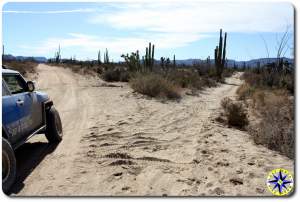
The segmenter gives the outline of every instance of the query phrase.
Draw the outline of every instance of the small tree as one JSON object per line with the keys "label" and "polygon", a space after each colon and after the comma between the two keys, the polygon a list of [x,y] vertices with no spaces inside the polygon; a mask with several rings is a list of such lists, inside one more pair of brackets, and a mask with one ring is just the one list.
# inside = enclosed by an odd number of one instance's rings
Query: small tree
{"label": "small tree", "polygon": [[141,69],[140,59],[139,55],[139,51],[137,50],[135,54],[133,51],[129,57],[129,54],[125,54],[127,55],[122,54],[121,57],[124,58],[124,59],[126,63],[129,68],[129,71],[140,71]]}

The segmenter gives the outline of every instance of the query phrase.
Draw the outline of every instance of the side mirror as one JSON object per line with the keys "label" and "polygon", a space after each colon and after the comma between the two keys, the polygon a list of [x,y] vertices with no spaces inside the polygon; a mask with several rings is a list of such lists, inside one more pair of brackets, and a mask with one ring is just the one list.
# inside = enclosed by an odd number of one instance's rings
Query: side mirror
{"label": "side mirror", "polygon": [[33,92],[35,89],[35,85],[33,81],[27,81],[27,87],[29,92]]}

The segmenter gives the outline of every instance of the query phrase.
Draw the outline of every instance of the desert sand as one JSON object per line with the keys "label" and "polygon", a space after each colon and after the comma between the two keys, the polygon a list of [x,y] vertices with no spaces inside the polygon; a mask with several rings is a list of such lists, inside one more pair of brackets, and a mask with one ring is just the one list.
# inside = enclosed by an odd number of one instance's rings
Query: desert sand
{"label": "desert sand", "polygon": [[37,69],[37,88],[48,93],[53,100],[62,118],[64,134],[64,139],[58,146],[49,145],[43,135],[35,137],[16,152],[19,165],[18,170],[19,174],[17,182],[13,188],[12,195],[29,196],[203,196],[233,195],[252,196],[272,195],[266,187],[266,176],[272,169],[279,168],[287,169],[293,174],[294,169],[293,160],[281,155],[277,152],[255,144],[248,133],[234,128],[229,128],[215,121],[221,109],[220,104],[221,99],[225,97],[234,98],[236,90],[242,82],[238,74],[226,79],[226,83],[214,88],[209,88],[203,91],[197,96],[184,95],[180,101],[163,101],[147,97],[133,92],[127,83],[118,83],[108,84],[101,80],[91,76],[83,76],[72,72],[68,69],[40,64]]}

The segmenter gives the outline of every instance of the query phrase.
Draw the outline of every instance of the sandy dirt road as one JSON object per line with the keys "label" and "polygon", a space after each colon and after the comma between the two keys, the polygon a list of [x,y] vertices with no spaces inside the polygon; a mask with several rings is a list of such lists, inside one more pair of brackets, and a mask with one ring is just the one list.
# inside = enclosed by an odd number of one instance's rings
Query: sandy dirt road
{"label": "sandy dirt road", "polygon": [[54,101],[56,107],[61,115],[64,132],[64,140],[58,145],[49,145],[43,136],[37,136],[17,151],[17,157],[19,165],[19,173],[18,180],[12,190],[12,195],[75,196],[89,195],[106,196],[164,196],[240,195],[249,196],[270,195],[265,183],[268,172],[276,168],[284,168],[293,172],[293,161],[281,155],[262,146],[255,145],[247,133],[236,129],[225,127],[214,121],[220,110],[220,102],[223,97],[235,97],[235,91],[241,83],[237,75],[227,79],[225,84],[205,90],[198,96],[192,96],[184,95],[181,101],[177,102],[172,101],[164,102],[133,93],[130,87],[123,83],[115,83],[115,87],[109,87],[101,80],[91,77],[86,77],[73,73],[69,70],[57,67],[52,67],[41,64],[38,68],[38,76],[37,85],[38,89],[46,91]]}

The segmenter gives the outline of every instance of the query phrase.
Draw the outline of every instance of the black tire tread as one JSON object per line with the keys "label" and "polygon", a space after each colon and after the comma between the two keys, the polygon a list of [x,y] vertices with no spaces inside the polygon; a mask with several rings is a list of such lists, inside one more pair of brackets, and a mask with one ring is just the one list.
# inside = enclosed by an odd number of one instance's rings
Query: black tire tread
{"label": "black tire tread", "polygon": [[17,169],[17,165],[14,151],[11,146],[9,142],[4,138],[2,138],[2,152],[6,152],[8,155],[9,160],[10,158],[10,173],[8,179],[4,181],[2,181],[2,189],[5,194],[9,191],[11,187],[14,183],[16,178]]}
{"label": "black tire tread", "polygon": [[[47,139],[50,143],[56,143],[61,141],[62,139],[62,129],[61,120],[58,111],[53,107],[51,107],[49,111],[46,114],[46,119],[47,121],[46,126],[46,130],[45,135]],[[58,118],[59,122],[60,123],[56,123],[55,117],[57,116]],[[57,124],[58,124],[59,129],[60,127],[61,132],[58,131],[56,125]]]}

